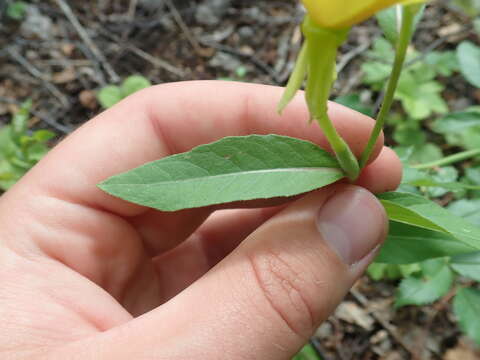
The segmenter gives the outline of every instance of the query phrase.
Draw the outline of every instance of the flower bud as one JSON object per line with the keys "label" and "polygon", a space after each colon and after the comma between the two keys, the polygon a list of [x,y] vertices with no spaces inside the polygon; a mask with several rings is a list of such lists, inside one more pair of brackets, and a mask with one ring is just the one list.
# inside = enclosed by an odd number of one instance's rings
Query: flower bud
{"label": "flower bud", "polygon": [[338,29],[350,27],[369,18],[378,12],[393,5],[398,4],[406,5],[425,2],[425,0],[302,0],[303,3],[313,21],[323,28]]}

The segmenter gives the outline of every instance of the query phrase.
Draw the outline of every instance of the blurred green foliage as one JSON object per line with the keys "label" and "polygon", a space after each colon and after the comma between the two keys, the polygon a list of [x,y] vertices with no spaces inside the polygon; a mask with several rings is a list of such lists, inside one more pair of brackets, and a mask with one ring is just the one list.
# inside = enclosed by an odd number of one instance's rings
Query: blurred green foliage
{"label": "blurred green foliage", "polygon": [[46,130],[39,130],[31,133],[28,128],[28,123],[32,101],[28,100],[21,105],[21,107],[14,116],[10,124],[0,128],[0,189],[5,191],[11,187],[47,153],[49,148],[48,141],[55,137],[55,134]]}

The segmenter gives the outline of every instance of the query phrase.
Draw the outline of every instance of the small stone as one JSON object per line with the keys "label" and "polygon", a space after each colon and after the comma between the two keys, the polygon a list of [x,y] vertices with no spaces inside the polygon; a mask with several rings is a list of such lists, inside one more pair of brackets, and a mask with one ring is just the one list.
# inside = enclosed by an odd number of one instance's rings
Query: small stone
{"label": "small stone", "polygon": [[370,342],[373,344],[378,344],[382,342],[384,340],[388,338],[388,334],[386,330],[380,330],[371,337]]}
{"label": "small stone", "polygon": [[60,48],[63,54],[66,56],[70,57],[73,53],[75,49],[75,45],[71,43],[65,42],[61,44]]}
{"label": "small stone", "polygon": [[361,327],[366,330],[371,331],[375,322],[373,318],[368,314],[366,310],[360,307],[354,302],[345,301],[339,305],[335,313],[336,317],[351,324],[354,324]]}
{"label": "small stone", "polygon": [[218,25],[222,18],[230,7],[231,5],[231,0],[207,0],[198,6],[195,14],[195,18],[197,22],[203,25],[213,26]]}
{"label": "small stone", "polygon": [[209,66],[216,68],[220,68],[229,72],[231,72],[235,71],[238,67],[242,66],[242,62],[234,56],[231,55],[225,52],[219,51],[212,57],[208,63]]}
{"label": "small stone", "polygon": [[63,71],[53,74],[52,79],[53,82],[57,84],[64,84],[72,81],[76,79],[76,72],[74,68],[72,67],[68,67],[63,70]]}
{"label": "small stone", "polygon": [[330,338],[333,334],[333,328],[332,324],[328,322],[324,322],[317,330],[314,335],[320,339],[325,339]]}
{"label": "small stone", "polygon": [[94,91],[90,90],[82,90],[84,91],[80,92],[79,97],[80,102],[84,107],[89,109],[92,110],[96,109],[98,105]]}
{"label": "small stone", "polygon": [[31,5],[27,7],[26,16],[22,23],[20,31],[24,37],[31,38],[38,38],[44,40],[50,39],[53,35],[53,31],[52,20],[48,17],[40,13],[40,11],[35,5]]}
{"label": "small stone", "polygon": [[149,11],[154,11],[164,6],[164,1],[162,0],[139,0],[139,1],[138,5]]}
{"label": "small stone", "polygon": [[247,40],[254,36],[255,36],[255,32],[253,28],[249,26],[241,26],[237,31],[237,32],[241,38]]}
{"label": "small stone", "polygon": [[443,37],[447,37],[460,32],[462,29],[462,25],[461,25],[457,23],[453,23],[446,26],[441,27],[437,32],[438,35],[443,38]]}

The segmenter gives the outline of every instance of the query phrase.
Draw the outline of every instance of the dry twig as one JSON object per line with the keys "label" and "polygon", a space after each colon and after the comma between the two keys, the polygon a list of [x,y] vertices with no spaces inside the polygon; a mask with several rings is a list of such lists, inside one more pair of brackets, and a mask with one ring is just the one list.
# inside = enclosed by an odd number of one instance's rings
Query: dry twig
{"label": "dry twig", "polygon": [[53,95],[57,98],[60,103],[64,108],[70,108],[70,103],[68,99],[57,87],[47,80],[43,74],[32,64],[12,46],[6,48],[6,52],[12,59],[18,63],[29,73],[34,77],[40,80],[46,89]]}
{"label": "dry twig", "polygon": [[72,11],[69,5],[63,0],[55,0],[67,18],[71,23],[79,35],[82,40],[90,50],[93,55],[101,64],[107,73],[112,83],[116,83],[120,81],[120,78],[113,68],[108,62],[103,54],[92,40],[75,15]]}
{"label": "dry twig", "polygon": [[198,41],[195,37],[191,32],[187,25],[183,20],[182,16],[178,11],[174,4],[171,0],[164,0],[175,21],[182,31],[191,45],[195,52],[202,57],[207,56],[211,56],[209,49],[205,49],[201,47]]}
{"label": "dry twig", "polygon": [[136,55],[145,60],[149,62],[156,67],[161,68],[181,78],[185,77],[185,73],[184,71],[157,57],[153,56],[139,48],[133,45],[130,45],[126,48]]}
{"label": "dry twig", "polygon": [[[415,354],[415,350],[410,348],[411,347],[404,342],[402,337],[391,324],[376,313],[372,312],[371,314],[374,318],[392,337],[396,342],[414,358]],[[350,289],[350,293],[361,306],[368,307],[368,299],[356,289]]]}

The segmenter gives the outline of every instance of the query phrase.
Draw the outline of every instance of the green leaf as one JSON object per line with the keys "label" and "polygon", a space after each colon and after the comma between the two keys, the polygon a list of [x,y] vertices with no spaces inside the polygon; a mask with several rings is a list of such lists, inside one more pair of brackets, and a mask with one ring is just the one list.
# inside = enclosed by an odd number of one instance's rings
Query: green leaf
{"label": "green leaf", "polygon": [[428,163],[434,161],[439,160],[443,158],[443,154],[441,149],[437,145],[430,143],[425,143],[425,144],[413,146],[414,147],[396,147],[395,151],[401,155],[406,153],[409,155],[408,158],[407,163],[412,165]]}
{"label": "green leaf", "polygon": [[457,55],[459,62],[461,71],[464,77],[473,85],[480,88],[480,47],[476,46],[476,45],[469,41],[463,41],[457,48]]}
{"label": "green leaf", "polygon": [[393,192],[382,194],[378,196],[386,210],[390,220],[450,235],[462,243],[475,249],[480,249],[480,229],[474,226],[460,217],[459,218],[437,204],[421,196],[407,193]]}
{"label": "green leaf", "polygon": [[476,17],[478,18],[474,19],[473,23],[475,32],[478,34],[476,35],[480,35],[480,17]]}
{"label": "green leaf", "polygon": [[385,207],[390,220],[390,231],[386,242],[375,262],[395,264],[406,264],[418,262],[428,259],[470,253],[480,250],[480,229],[474,226],[465,220],[452,214],[438,205],[418,195],[397,192],[383,194],[378,196]]}
{"label": "green leaf", "polygon": [[125,79],[121,86],[121,90],[123,97],[123,98],[128,96],[138,91],[151,86],[151,82],[146,78],[142,76],[138,75],[133,75]]}
{"label": "green leaf", "polygon": [[[378,23],[383,31],[386,38],[394,47],[397,43],[400,31],[400,25],[398,20],[401,19],[401,12],[402,8],[399,6],[393,6],[389,8],[380,12],[376,15]],[[414,12],[417,12],[414,23],[414,28],[416,28],[423,15],[424,6],[420,5],[417,9],[413,9]]]}
{"label": "green leaf", "polygon": [[390,229],[387,239],[375,261],[375,262],[389,264],[411,264],[421,262],[428,259],[445,257],[454,255],[470,253],[477,251],[476,249],[459,241],[454,237],[444,233],[402,223],[394,221],[390,221]]}
{"label": "green leaf", "polygon": [[[447,166],[433,171],[435,171],[434,175],[432,176],[432,180],[436,183],[440,185],[439,187],[429,187],[428,192],[429,196],[433,198],[440,197],[448,193],[450,189],[447,189],[450,184],[458,184],[459,188],[463,187],[460,183],[456,183],[459,175],[458,171],[455,167],[451,166]],[[445,183],[445,187],[441,186],[443,182],[444,185]]]}
{"label": "green leaf", "polygon": [[458,291],[453,302],[453,309],[455,314],[458,319],[460,326],[463,331],[480,345],[480,290],[471,288],[463,288]]}
{"label": "green leaf", "polygon": [[12,137],[12,129],[10,125],[8,125],[0,128],[0,160],[7,157],[12,151],[12,149],[17,147],[17,145],[13,142]]}
{"label": "green leaf", "polygon": [[246,200],[291,196],[317,189],[332,183],[344,177],[335,158],[312,143],[293,138],[275,135],[253,135],[244,137],[228,137],[213,143],[197,147],[189,152],[175,155],[147,164],[126,173],[112,177],[98,186],[109,194],[131,202],[165,211],[171,211]]}
{"label": "green leaf", "polygon": [[462,199],[451,203],[448,208],[452,213],[480,227],[480,199],[474,199],[470,200]]}
{"label": "green leaf", "polygon": [[457,57],[456,53],[453,51],[445,51],[443,52],[432,52],[426,55],[425,59],[425,63],[433,67],[438,74],[447,77],[451,76],[455,72],[460,71],[460,66]]}
{"label": "green leaf", "polygon": [[394,140],[403,146],[420,146],[426,143],[426,134],[422,130],[418,122],[412,121],[407,121],[398,124],[395,128],[393,135]]}
{"label": "green leaf", "polygon": [[458,273],[463,276],[480,282],[480,252],[476,252],[476,253],[453,256],[451,259],[451,267]]}
{"label": "green leaf", "polygon": [[372,50],[367,52],[367,56],[369,59],[383,61],[383,62],[392,65],[395,57],[394,48],[390,42],[381,37],[377,37],[374,41]]}
{"label": "green leaf", "polygon": [[316,352],[313,347],[309,344],[308,344],[291,360],[322,360],[322,358],[318,356]]}
{"label": "green leaf", "polygon": [[367,268],[367,273],[372,279],[376,281],[384,279],[394,280],[410,276],[417,272],[421,271],[420,265],[416,263],[404,265],[391,264],[377,263],[373,263]]}
{"label": "green leaf", "polygon": [[411,277],[407,278],[402,281],[398,290],[395,306],[399,307],[407,305],[424,305],[429,304],[437,300],[448,292],[452,285],[454,276],[446,260],[444,259],[433,259],[421,264],[422,270],[422,275],[419,277]]}
{"label": "green leaf", "polygon": [[364,75],[363,80],[364,83],[371,86],[373,90],[377,90],[377,91],[382,89],[385,83],[385,81],[391,73],[392,65],[379,62],[366,62],[361,65],[361,68]]}
{"label": "green leaf", "polygon": [[7,6],[6,15],[10,18],[16,20],[20,20],[24,17],[28,6],[25,2],[21,1],[13,1]]}
{"label": "green leaf", "polygon": [[30,99],[21,104],[20,108],[14,115],[12,119],[12,130],[15,137],[17,138],[23,135],[26,131],[28,127],[28,120],[30,115],[30,111],[32,106],[32,100]]}
{"label": "green leaf", "polygon": [[454,0],[452,1],[453,5],[463,11],[468,15],[473,17],[479,15],[480,15],[480,2],[477,1],[479,0]]}
{"label": "green leaf", "polygon": [[[422,82],[418,75],[423,73],[405,72],[401,76],[395,98],[401,101],[405,110],[411,118],[418,120],[425,119],[434,113],[443,114],[448,112],[448,107],[442,96],[442,91],[444,90],[444,86],[440,83],[436,81],[424,79]],[[433,69],[431,69],[433,75],[435,75]]]}
{"label": "green leaf", "polygon": [[453,113],[439,119],[434,122],[432,128],[436,132],[445,135],[447,142],[451,145],[460,146],[469,149],[476,149],[480,147],[480,109],[477,107],[473,107],[463,112]]}
{"label": "green leaf", "polygon": [[52,139],[56,136],[55,133],[52,132],[47,130],[37,130],[39,131],[35,131],[33,135],[33,138],[35,141],[44,143],[47,142]]}
{"label": "green leaf", "polygon": [[386,38],[392,45],[396,44],[398,40],[399,34],[398,17],[399,18],[396,5],[389,8],[378,13],[376,17],[380,27],[384,33]]}
{"label": "green leaf", "polygon": [[[480,186],[480,168],[478,165],[477,167],[473,167],[465,169],[465,176],[461,178],[462,182],[468,185]],[[475,199],[480,198],[480,193],[479,189],[474,191],[470,191],[468,192],[468,196],[473,199]]]}
{"label": "green leaf", "polygon": [[375,114],[373,114],[373,109],[370,107],[363,104],[358,94],[351,94],[342,96],[336,98],[335,101],[336,102],[347,107],[371,117]]}
{"label": "green leaf", "polygon": [[103,88],[98,92],[97,97],[98,100],[102,106],[102,107],[106,109],[111,107],[123,99],[123,95],[122,91],[119,87],[111,85]]}

